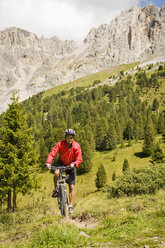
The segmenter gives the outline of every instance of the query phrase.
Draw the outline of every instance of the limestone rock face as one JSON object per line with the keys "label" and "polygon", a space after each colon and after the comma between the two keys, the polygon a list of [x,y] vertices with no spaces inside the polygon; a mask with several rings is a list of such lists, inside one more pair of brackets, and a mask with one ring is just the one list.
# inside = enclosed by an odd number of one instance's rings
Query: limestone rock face
{"label": "limestone rock face", "polygon": [[12,27],[14,28],[8,28],[0,32],[0,113],[6,109],[13,91],[19,91],[19,95],[21,100],[23,100],[36,93],[42,91],[55,85],[60,83],[61,77],[60,79],[61,73],[58,64],[61,58],[62,58],[73,52],[78,47],[74,41],[60,41],[57,37],[53,37],[49,39],[43,37],[39,39],[36,35],[27,31],[18,28]]}
{"label": "limestone rock face", "polygon": [[26,47],[35,45],[38,40],[37,36],[34,34],[24,30],[22,30],[18,28],[12,27],[14,28],[8,28],[6,29],[2,32],[0,32],[0,45],[9,46],[19,46]]}
{"label": "limestone rock face", "polygon": [[83,44],[77,44],[73,41],[60,41],[57,37],[47,38],[43,37],[39,38],[34,34],[18,28],[8,28],[0,32],[0,112],[4,111],[7,107],[10,98],[13,91],[19,91],[21,101],[32,95],[51,87],[71,81],[89,74],[94,73],[113,65],[130,63],[138,61],[143,61],[152,56],[157,56],[165,54],[165,3],[160,10],[153,4],[151,4],[141,9],[135,7],[123,12],[117,17],[112,20],[109,24],[103,24],[97,28],[92,28],[84,40]]}
{"label": "limestone rock face", "polygon": [[123,12],[117,17],[108,24],[101,25],[98,29],[91,29],[91,30],[83,42],[89,44],[92,49],[94,57],[97,57],[97,59],[102,58],[101,62],[102,66],[106,64],[107,66],[118,63],[128,63],[137,61],[143,59],[147,58],[147,56],[158,52],[165,47],[165,43],[164,38],[165,26],[164,17],[165,9],[164,4],[160,10],[153,4],[151,4],[139,10],[136,6],[128,10]]}

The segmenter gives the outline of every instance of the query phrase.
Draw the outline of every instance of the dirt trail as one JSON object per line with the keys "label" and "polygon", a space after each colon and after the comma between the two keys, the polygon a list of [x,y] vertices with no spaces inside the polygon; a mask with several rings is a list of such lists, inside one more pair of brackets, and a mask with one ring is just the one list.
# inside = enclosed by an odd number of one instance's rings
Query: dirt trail
{"label": "dirt trail", "polygon": [[73,224],[79,228],[95,228],[99,225],[98,224],[97,220],[92,217],[89,215],[83,216],[83,215],[79,218],[75,218],[71,216],[67,216],[66,218],[62,219],[62,222],[65,223]]}

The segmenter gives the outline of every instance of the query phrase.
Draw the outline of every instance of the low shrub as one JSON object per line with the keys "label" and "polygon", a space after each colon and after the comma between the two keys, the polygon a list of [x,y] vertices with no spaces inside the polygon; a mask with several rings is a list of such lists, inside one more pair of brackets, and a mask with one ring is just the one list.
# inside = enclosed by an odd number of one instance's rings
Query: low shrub
{"label": "low shrub", "polygon": [[165,187],[165,163],[161,163],[163,164],[153,165],[140,169],[131,171],[127,171],[127,173],[125,173],[116,180],[113,185],[107,187],[108,197],[110,198],[126,196],[130,196],[146,194],[153,194],[158,190]]}

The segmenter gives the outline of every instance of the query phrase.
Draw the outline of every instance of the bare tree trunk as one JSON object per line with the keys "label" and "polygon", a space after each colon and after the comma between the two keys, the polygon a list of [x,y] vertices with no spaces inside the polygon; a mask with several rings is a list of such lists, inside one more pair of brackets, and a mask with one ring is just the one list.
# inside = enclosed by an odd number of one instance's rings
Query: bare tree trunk
{"label": "bare tree trunk", "polygon": [[8,192],[7,203],[7,210],[10,211],[11,211],[12,207],[11,206],[11,190],[9,188]]}
{"label": "bare tree trunk", "polygon": [[16,195],[15,186],[13,189],[13,212],[16,208]]}

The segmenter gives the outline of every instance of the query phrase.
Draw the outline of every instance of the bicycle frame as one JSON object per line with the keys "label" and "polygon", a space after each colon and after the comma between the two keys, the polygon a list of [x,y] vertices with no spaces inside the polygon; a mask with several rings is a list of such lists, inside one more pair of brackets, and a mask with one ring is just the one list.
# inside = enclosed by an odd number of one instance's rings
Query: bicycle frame
{"label": "bicycle frame", "polygon": [[59,170],[59,179],[57,181],[57,199],[59,208],[61,212],[61,215],[66,216],[66,207],[68,206],[68,202],[66,186],[65,183],[67,182],[63,179],[66,179],[66,176],[62,176],[62,172],[66,171],[67,170],[72,168],[63,167],[59,167],[51,166],[51,170]]}

